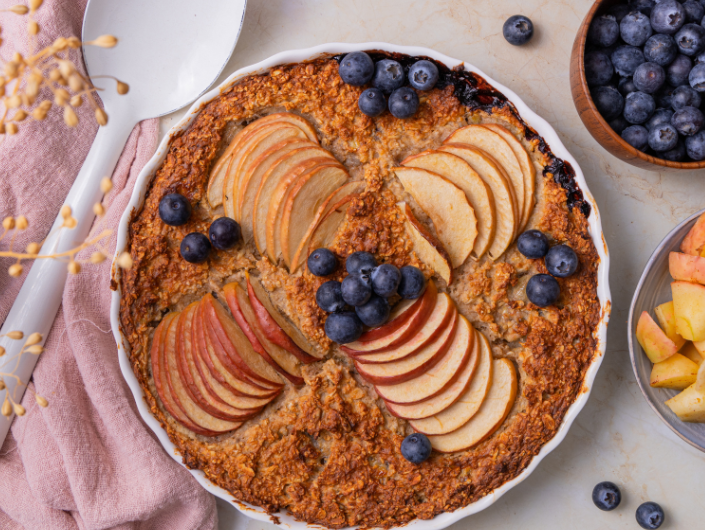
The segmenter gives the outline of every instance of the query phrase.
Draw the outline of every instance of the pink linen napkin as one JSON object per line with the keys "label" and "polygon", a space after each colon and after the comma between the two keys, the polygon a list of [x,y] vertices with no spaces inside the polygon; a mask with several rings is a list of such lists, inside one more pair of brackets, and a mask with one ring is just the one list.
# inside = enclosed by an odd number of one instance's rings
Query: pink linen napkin
{"label": "pink linen napkin", "polygon": [[[0,452],[0,529],[135,529],[162,528],[172,530],[212,529],[218,525],[214,498],[204,490],[186,470],[171,459],[139,417],[133,399],[118,367],[118,354],[109,325],[110,261],[97,265],[86,264],[79,275],[70,276],[63,295],[63,302],[29,386],[49,400],[49,408],[38,407],[30,390],[22,401],[27,415],[16,418]],[[0,146],[0,216],[23,214],[29,219],[29,228],[17,237],[15,249],[24,249],[30,241],[39,241],[46,235],[92,143],[97,127],[88,104],[77,109],[80,125],[72,130],[64,125],[60,111],[52,109],[44,122],[24,120],[17,135],[5,137]],[[115,228],[131,194],[138,173],[157,148],[158,120],[148,120],[134,127],[113,175],[114,188],[103,202],[107,212],[98,229]],[[42,28],[38,38],[42,47],[60,36],[80,35],[85,0],[46,0],[36,16]],[[15,49],[27,53],[26,18],[5,12],[0,13],[3,43],[0,55],[5,62]],[[6,318],[24,278],[11,278],[6,272],[11,262],[0,259],[0,323]],[[111,253],[115,247],[115,235],[105,242]],[[16,0],[0,0],[0,9],[11,6]],[[79,257],[86,259],[92,250]]]}

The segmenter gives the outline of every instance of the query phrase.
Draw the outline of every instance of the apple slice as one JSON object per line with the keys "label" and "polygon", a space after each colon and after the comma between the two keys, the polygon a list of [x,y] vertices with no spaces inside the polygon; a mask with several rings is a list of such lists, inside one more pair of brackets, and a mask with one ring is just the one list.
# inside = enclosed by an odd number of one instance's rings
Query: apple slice
{"label": "apple slice", "polygon": [[701,284],[705,284],[705,258],[676,252],[669,253],[669,271],[674,280],[692,282]]}
{"label": "apple slice", "polygon": [[299,386],[305,384],[301,375],[301,363],[297,358],[278,345],[269,340],[260,325],[246,291],[238,283],[229,283],[223,289],[226,301],[236,321],[243,330],[252,344],[255,350],[287,379],[292,383]]}
{"label": "apple slice", "polygon": [[274,343],[280,346],[306,364],[317,361],[323,357],[307,339],[299,329],[291,323],[287,317],[281,313],[273,304],[269,295],[259,280],[247,274],[247,287],[248,295],[258,321],[267,338]]}
{"label": "apple slice", "polygon": [[425,291],[421,297],[421,301],[407,321],[395,329],[389,328],[390,333],[384,336],[370,340],[364,341],[360,340],[341,346],[342,350],[349,354],[381,352],[390,350],[404,343],[411,338],[426,321],[433,310],[436,304],[438,296],[438,292],[434,282],[429,281]]}
{"label": "apple slice", "polygon": [[361,335],[359,342],[367,342],[385,337],[398,329],[409,320],[424,298],[420,297],[416,299],[403,299],[392,309],[388,321],[384,324],[378,327],[370,329]]}
{"label": "apple slice", "polygon": [[365,181],[348,181],[330,194],[324,201],[315,213],[313,220],[301,237],[298,243],[294,241],[290,242],[291,248],[294,249],[291,259],[290,270],[292,274],[301,266],[308,256],[307,250],[312,236],[322,221],[330,212],[343,205],[348,204],[363,191],[365,185]]}
{"label": "apple slice", "polygon": [[441,176],[451,182],[464,192],[469,203],[474,210],[477,218],[477,234],[471,255],[475,259],[479,259],[487,250],[494,236],[496,215],[494,201],[491,190],[470,165],[461,158],[449,152],[429,150],[416,155],[410,156],[400,163],[404,166],[425,169]]}
{"label": "apple slice", "polygon": [[[451,344],[458,320],[458,313],[454,308],[451,322],[446,325],[446,332],[441,333],[433,340],[424,344],[415,354],[394,362],[382,364],[364,364],[355,362],[358,373],[365,379],[374,385],[395,385],[416,378],[432,369],[444,356]],[[444,294],[440,296],[448,296]]]}
{"label": "apple slice", "polygon": [[441,243],[418,220],[413,213],[410,207],[404,202],[399,202],[397,205],[405,219],[405,229],[413,245],[413,249],[420,260],[437,274],[450,286],[452,279],[452,266],[450,257]]}
{"label": "apple slice", "polygon": [[398,404],[406,404],[422,402],[432,398],[443,392],[462,372],[465,366],[469,362],[476,366],[479,356],[473,348],[475,332],[465,317],[459,315],[451,343],[443,358],[432,368],[425,373],[404,383],[388,386],[379,385],[375,388],[379,396],[387,402]]}
{"label": "apple slice", "polygon": [[422,419],[411,420],[410,424],[416,431],[429,435],[443,435],[457,430],[470,420],[479,410],[487,395],[493,380],[493,371],[494,365],[490,346],[485,336],[476,330],[475,342],[479,343],[479,360],[476,372],[464,393],[454,403],[431,416],[426,416]]}
{"label": "apple slice", "polygon": [[518,230],[519,220],[517,204],[513,189],[504,172],[492,158],[485,152],[472,146],[460,144],[445,144],[438,150],[451,153],[464,159],[478,174],[485,181],[492,191],[497,220],[493,239],[488,250],[488,254],[492,260],[498,259],[506,250],[512,242]]}
{"label": "apple slice", "polygon": [[650,384],[652,387],[682,390],[695,383],[698,371],[698,364],[697,364],[683,355],[677,353],[663,361],[655,364],[654,363],[650,378]]}
{"label": "apple slice", "polygon": [[523,226],[526,213],[524,205],[526,197],[523,172],[514,152],[505,139],[497,133],[481,125],[468,125],[457,130],[448,137],[444,143],[457,143],[471,145],[486,152],[504,169],[514,190],[514,194],[517,204],[517,227]]}
{"label": "apple slice", "polygon": [[287,265],[291,270],[293,256],[298,246],[303,240],[309,228],[316,220],[316,215],[321,207],[328,197],[342,186],[349,178],[347,170],[337,164],[329,166],[321,166],[303,174],[292,186],[283,205],[280,227],[280,243],[284,260]]}
{"label": "apple slice", "polygon": [[688,422],[696,422],[700,423],[705,422],[705,393],[697,389],[697,384],[693,384],[672,398],[664,403],[683,421]]}
{"label": "apple slice", "polygon": [[349,195],[343,198],[336,204],[329,211],[316,225],[310,237],[307,253],[309,255],[315,250],[319,248],[331,248],[341,224],[345,219],[349,208],[357,197],[356,195]]}
{"label": "apple slice", "polygon": [[[396,417],[409,420],[426,418],[440,413],[455,404],[467,390],[471,382],[482,376],[474,377],[476,372],[480,372],[481,360],[481,347],[479,338],[473,337],[473,348],[470,359],[465,365],[452,383],[441,392],[430,399],[413,403],[405,404],[386,403],[389,412]],[[486,366],[491,367],[489,361]],[[473,330],[473,335],[478,333]],[[477,362],[472,361],[477,358]]]}
{"label": "apple slice", "polygon": [[488,394],[480,409],[470,420],[457,430],[447,434],[431,436],[429,438],[432,448],[439,452],[450,453],[467,449],[490,437],[501,425],[508,415],[514,403],[517,391],[517,378],[514,366],[508,359],[498,359],[493,362],[493,381]]}
{"label": "apple slice", "polygon": [[645,353],[654,364],[663,361],[677,352],[677,348],[674,342],[670,339],[665,334],[648,313],[649,312],[643,311],[637,323],[636,336],[638,341]]}
{"label": "apple slice", "polygon": [[699,284],[681,281],[674,281],[671,284],[676,322],[676,329],[680,336],[687,340],[691,340],[697,342],[705,340],[705,286]]}
{"label": "apple slice", "polygon": [[699,366],[703,363],[704,360],[701,354],[692,342],[688,341],[678,352],[695,363]]}
{"label": "apple slice", "polygon": [[680,248],[683,253],[694,256],[705,257],[705,214],[702,214],[697,220],[682,242]]}
{"label": "apple slice", "polygon": [[427,170],[415,168],[398,167],[393,169],[405,189],[432,220],[436,233],[451,257],[453,269],[463,264],[473,249],[477,234],[477,221],[475,213],[464,192],[453,183],[441,176]]}
{"label": "apple slice", "polygon": [[678,351],[683,346],[686,341],[677,333],[673,302],[669,301],[656,307],[654,310],[660,326],[668,338],[674,342]]}
{"label": "apple slice", "polygon": [[241,142],[254,132],[258,128],[275,122],[292,124],[300,128],[311,142],[318,144],[318,138],[315,130],[307,120],[295,114],[286,112],[269,115],[258,119],[249,124],[237,133],[221,156],[214,165],[211,171],[207,192],[207,199],[212,208],[220,206],[223,202],[223,184],[225,177],[233,152],[237,149]]}
{"label": "apple slice", "polygon": [[448,329],[454,326],[454,322],[457,311],[453,302],[447,294],[443,293],[437,297],[436,305],[430,315],[413,337],[396,347],[387,351],[371,353],[361,353],[357,352],[351,354],[357,363],[364,364],[380,364],[397,362],[417,354],[428,344],[437,340],[442,340],[440,336],[445,336],[449,345],[452,338],[452,330]]}
{"label": "apple slice", "polygon": [[509,144],[517,159],[521,168],[524,179],[524,215],[520,230],[521,231],[525,228],[533,211],[535,203],[535,182],[536,172],[535,167],[531,160],[529,153],[519,139],[506,128],[498,124],[483,124],[483,126],[500,135]]}

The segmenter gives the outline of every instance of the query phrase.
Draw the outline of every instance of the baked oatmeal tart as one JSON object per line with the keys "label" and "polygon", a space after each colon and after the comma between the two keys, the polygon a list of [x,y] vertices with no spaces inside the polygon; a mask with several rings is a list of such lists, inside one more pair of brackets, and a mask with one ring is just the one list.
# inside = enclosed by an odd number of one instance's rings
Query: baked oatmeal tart
{"label": "baked oatmeal tart", "polygon": [[[206,99],[150,166],[122,227],[124,248],[130,252],[134,266],[115,274],[116,316],[133,390],[144,397],[149,425],[166,435],[183,462],[236,499],[280,519],[330,527],[394,527],[420,519],[466,514],[491,492],[502,492],[560,439],[584,401],[602,355],[609,308],[604,248],[594,207],[569,161],[556,157],[546,139],[520,117],[517,104],[463,64],[451,69],[432,52],[422,56],[351,46],[364,50],[379,74],[372,82],[382,90],[389,79],[403,85],[409,118],[392,106],[374,118],[360,111],[360,95],[372,86],[346,54],[311,54],[314,59],[272,66],[256,74],[238,76]],[[333,305],[343,313],[326,313],[316,295],[322,283],[356,277],[358,294],[370,285],[369,272],[358,262],[371,254],[375,263],[422,278],[415,291],[410,280],[377,300],[383,316],[364,329],[360,321],[373,322],[360,309]],[[433,88],[410,88],[408,70],[423,59],[439,72]],[[317,250],[335,258],[324,276],[306,261]],[[413,434],[433,450],[419,458],[400,445]],[[519,245],[517,237],[529,233],[552,248],[545,260],[527,235]]]}

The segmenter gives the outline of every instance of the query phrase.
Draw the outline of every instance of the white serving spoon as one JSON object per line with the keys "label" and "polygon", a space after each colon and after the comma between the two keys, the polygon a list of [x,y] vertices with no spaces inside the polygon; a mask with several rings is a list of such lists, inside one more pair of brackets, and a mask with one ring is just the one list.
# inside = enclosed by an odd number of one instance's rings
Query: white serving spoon
{"label": "white serving spoon", "polygon": [[[116,35],[120,43],[112,50],[87,45],[83,50],[86,67],[90,76],[110,75],[130,84],[128,95],[118,96],[113,79],[96,79],[95,86],[106,89],[99,93],[109,118],[108,126],[100,127],[86,159],[65,201],[71,207],[78,224],[73,230],[61,230],[60,237],[50,236],[44,243],[41,253],[62,252],[74,247],[87,237],[94,218],[93,205],[101,199],[100,182],[103,177],[111,175],[130,133],[139,121],[167,114],[189,104],[206,91],[217,78],[230,57],[240,34],[247,0],[89,0],[84,17],[82,40],[89,41],[105,34]],[[61,302],[67,274],[67,262],[47,259],[34,262],[15,302],[0,331],[1,335],[14,330],[24,331],[25,336],[37,331],[46,339]],[[0,361],[0,371],[11,371],[24,340],[12,340],[0,337],[0,344],[6,348],[6,354]],[[15,374],[26,384],[37,361],[37,355],[23,354]],[[7,389],[0,393],[0,404],[4,401],[6,391],[19,403],[25,387],[16,385],[15,380],[6,378]],[[11,421],[0,416],[0,446],[6,437]],[[63,223],[60,215],[55,222],[52,231]]]}

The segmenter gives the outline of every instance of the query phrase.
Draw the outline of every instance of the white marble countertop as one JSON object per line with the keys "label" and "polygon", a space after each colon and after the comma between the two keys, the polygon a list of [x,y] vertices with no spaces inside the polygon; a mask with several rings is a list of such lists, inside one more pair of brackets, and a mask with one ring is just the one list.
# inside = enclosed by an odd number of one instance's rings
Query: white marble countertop
{"label": "white marble countertop", "polygon": [[[601,148],[583,126],[570,98],[569,59],[575,32],[593,2],[586,0],[272,0],[249,0],[243,30],[237,48],[218,82],[239,68],[257,62],[278,52],[330,42],[384,41],[404,45],[421,45],[473,64],[517,93],[535,112],[550,122],[581,167],[602,214],[605,237],[611,251],[613,310],[608,336],[607,352],[589,401],[561,445],[526,480],[485,511],[454,524],[454,530],[514,528],[532,529],[638,529],[634,514],[639,503],[649,500],[661,503],[667,514],[663,529],[705,528],[701,486],[705,472],[705,455],[681,440],[650,409],[637,386],[629,361],[626,323],[631,296],[652,250],[679,221],[705,206],[705,172],[679,175],[642,171],[618,160]],[[535,38],[525,47],[514,47],[505,42],[501,33],[503,21],[514,13],[529,16],[535,24]],[[591,503],[592,486],[605,479],[619,484],[624,500],[614,512],[601,512]],[[243,519],[226,503],[218,501],[221,530],[275,528],[269,524]],[[184,112],[162,118],[162,133],[166,132]]]}

